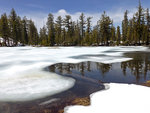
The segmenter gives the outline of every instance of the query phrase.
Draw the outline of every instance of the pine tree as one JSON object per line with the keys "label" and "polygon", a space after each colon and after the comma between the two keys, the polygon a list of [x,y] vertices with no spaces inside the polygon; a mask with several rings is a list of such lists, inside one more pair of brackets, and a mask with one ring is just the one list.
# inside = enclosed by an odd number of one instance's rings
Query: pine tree
{"label": "pine tree", "polygon": [[126,43],[131,44],[132,44],[133,38],[133,32],[134,34],[133,27],[133,23],[132,19],[128,21],[130,22],[129,23],[127,31],[127,38]]}
{"label": "pine tree", "polygon": [[11,37],[14,41],[14,42],[15,47],[18,43],[17,29],[17,15],[14,9],[12,9],[9,17],[9,21],[10,27]]}
{"label": "pine tree", "polygon": [[61,45],[65,46],[63,45],[65,45],[66,36],[67,32],[66,34],[66,29],[64,27],[62,30],[62,40]]}
{"label": "pine tree", "polygon": [[143,28],[142,33],[142,38],[141,36],[142,40],[142,45],[147,44],[147,36],[148,38],[147,26],[145,25],[143,25],[143,26],[142,30]]}
{"label": "pine tree", "polygon": [[54,46],[55,44],[55,34],[54,21],[54,16],[50,13],[48,16],[47,24],[48,32],[48,38],[49,44],[50,46]]}
{"label": "pine tree", "polygon": [[8,23],[8,21],[6,13],[5,13],[1,16],[0,25],[0,33],[2,37],[3,39],[4,37],[4,39],[5,43],[4,41],[5,46],[9,46],[9,43],[10,31]]}
{"label": "pine tree", "polygon": [[57,45],[60,45],[62,41],[62,26],[63,22],[62,24],[63,21],[61,16],[58,16],[56,22],[55,26],[55,30],[56,34],[55,32],[56,37],[55,35],[55,41]]}
{"label": "pine tree", "polygon": [[27,18],[25,16],[22,21],[22,36],[23,44],[28,44],[28,35],[27,30],[28,32],[27,25]]}
{"label": "pine tree", "polygon": [[25,42],[23,40],[25,39],[22,39],[22,22],[20,17],[18,16],[16,20],[17,34],[16,32],[17,38],[17,42],[22,42],[20,43]]}
{"label": "pine tree", "polygon": [[84,13],[81,13],[80,18],[79,16],[80,23],[79,21],[80,25],[80,33],[81,37],[80,42],[82,46],[82,41],[85,35],[85,23],[86,25]]}
{"label": "pine tree", "polygon": [[127,35],[128,25],[129,22],[128,21],[128,11],[126,10],[124,14],[124,20],[122,22],[122,40],[124,43],[127,39]]}
{"label": "pine tree", "polygon": [[147,34],[146,41],[146,45],[149,45],[150,37],[150,20],[149,9],[147,7],[146,14],[146,21],[147,31],[146,29]]}
{"label": "pine tree", "polygon": [[116,29],[113,25],[113,23],[111,29],[111,34],[110,41],[113,45],[116,40]]}
{"label": "pine tree", "polygon": [[144,14],[143,9],[141,5],[141,3],[139,0],[138,12],[136,14],[136,21],[137,25],[136,23],[137,27],[136,32],[137,32],[138,44],[141,45],[141,41],[143,30],[143,25],[144,21],[143,23]]}
{"label": "pine tree", "polygon": [[73,21],[71,21],[71,25],[70,36],[70,45],[75,45],[75,41],[74,43],[75,40],[74,38],[75,32],[75,22]]}
{"label": "pine tree", "polygon": [[142,32],[141,30],[142,34],[141,32],[142,36],[141,34],[141,40],[142,44],[145,44],[146,43],[147,31],[147,26],[145,24],[145,19],[143,15],[142,20]]}
{"label": "pine tree", "polygon": [[39,41],[38,43],[39,39],[38,32],[36,27],[35,26],[33,21],[31,19],[29,22],[29,32],[28,30],[29,34],[29,44],[32,45],[38,45]]}
{"label": "pine tree", "polygon": [[91,27],[91,21],[92,17],[88,17],[87,20],[87,24],[85,36],[85,42],[87,45],[91,45],[92,44],[91,39],[91,31],[92,33],[91,29],[92,25]]}
{"label": "pine tree", "polygon": [[[0,18],[0,27],[1,25],[1,16]],[[0,31],[0,35],[1,37],[1,33]]]}
{"label": "pine tree", "polygon": [[132,20],[133,26],[133,30],[132,35],[133,37],[132,42],[135,46],[136,45],[138,40],[137,33],[137,24],[135,16],[133,16]]}
{"label": "pine tree", "polygon": [[109,42],[111,34],[111,28],[112,22],[109,16],[106,15],[105,10],[101,17],[100,22],[100,31],[102,42],[103,44],[108,46],[109,44]]}
{"label": "pine tree", "polygon": [[64,21],[63,22],[66,29],[65,32],[66,30],[65,42],[64,40],[65,45],[69,45],[70,40],[71,36],[71,26],[72,22],[71,17],[70,15],[66,15]]}
{"label": "pine tree", "polygon": [[80,38],[81,40],[80,35],[80,26],[78,20],[77,21],[75,25],[75,29],[74,38],[74,44],[76,45],[80,45]]}
{"label": "pine tree", "polygon": [[92,44],[96,46],[97,44],[97,47],[100,43],[100,39],[99,30],[99,25],[95,25],[97,26],[94,26],[92,33],[92,37],[91,41],[92,39]]}
{"label": "pine tree", "polygon": [[48,42],[47,30],[45,26],[44,27],[40,29],[40,37],[39,41],[40,39],[40,44],[44,46],[48,46],[49,45]]}
{"label": "pine tree", "polygon": [[117,26],[117,31],[116,35],[117,41],[117,45],[120,45],[121,38],[120,27],[121,26]]}

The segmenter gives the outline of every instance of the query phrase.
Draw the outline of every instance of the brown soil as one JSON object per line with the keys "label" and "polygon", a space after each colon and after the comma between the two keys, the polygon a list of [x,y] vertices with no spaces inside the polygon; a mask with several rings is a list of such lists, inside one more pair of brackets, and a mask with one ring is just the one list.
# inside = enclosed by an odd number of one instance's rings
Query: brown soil
{"label": "brown soil", "polygon": [[148,82],[141,84],[144,86],[150,87],[150,81],[146,81]]}
{"label": "brown soil", "polygon": [[[81,105],[86,106],[90,105],[90,97],[85,97],[83,98],[76,98],[76,99],[72,101],[70,105]],[[61,109],[57,112],[60,113],[64,113],[64,109]]]}

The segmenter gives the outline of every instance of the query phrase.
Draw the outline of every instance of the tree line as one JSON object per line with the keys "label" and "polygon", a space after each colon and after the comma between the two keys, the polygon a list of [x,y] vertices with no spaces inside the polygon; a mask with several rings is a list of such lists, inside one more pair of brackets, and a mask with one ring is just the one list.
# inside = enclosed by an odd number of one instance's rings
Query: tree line
{"label": "tree line", "polygon": [[73,21],[71,15],[66,15],[64,19],[60,16],[59,16],[55,19],[54,20],[54,15],[50,13],[48,16],[46,24],[41,28],[40,29],[39,33],[34,23],[30,18],[30,20],[25,17],[21,18],[21,17],[17,15],[14,9],[12,9],[10,14],[8,17],[6,13],[5,13],[1,15],[0,22],[0,35],[4,40],[5,41],[0,44],[3,46],[10,46],[10,41],[9,40],[13,39],[13,46],[17,46],[19,41],[22,45],[49,46],[98,46],[102,45],[104,46],[125,45],[149,45],[150,43],[150,21],[149,8],[145,9],[142,7],[140,1],[138,6],[137,11],[133,16],[133,17],[129,19],[128,14],[129,12],[126,10],[124,14],[124,20],[123,18],[121,27],[119,26],[115,27],[113,23],[113,21],[105,12],[101,15],[100,20],[97,21],[97,25],[93,26],[92,25],[92,17],[85,17],[84,13],[82,13],[77,21]]}

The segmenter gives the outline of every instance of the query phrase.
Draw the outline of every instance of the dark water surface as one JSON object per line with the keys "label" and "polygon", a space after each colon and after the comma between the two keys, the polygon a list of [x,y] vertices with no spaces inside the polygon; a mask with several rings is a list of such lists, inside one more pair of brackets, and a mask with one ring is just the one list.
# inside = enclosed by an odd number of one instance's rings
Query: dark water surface
{"label": "dark water surface", "polygon": [[88,97],[90,94],[100,90],[104,90],[104,85],[101,83],[121,83],[136,84],[140,84],[145,82],[150,79],[150,53],[148,52],[131,52],[125,54],[125,57],[133,58],[133,60],[120,63],[106,64],[104,64],[96,62],[89,62],[91,61],[86,62],[82,62],[77,64],[61,63],[49,66],[44,69],[46,71],[53,72],[59,74],[58,76],[65,76],[74,78],[76,81],[75,86],[70,89],[61,93],[48,97],[45,98],[32,101],[24,102],[12,102],[14,103],[8,102],[0,102],[0,113],[58,113],[59,110],[64,108],[64,107],[73,104],[71,103],[74,99],[79,98]]}
{"label": "dark water surface", "polygon": [[91,61],[86,62],[82,62],[77,64],[63,63],[56,64],[49,67],[49,71],[52,72],[65,76],[73,77],[74,76],[78,76],[89,79],[99,81],[103,83],[123,83],[134,84],[138,84],[143,83],[149,80],[150,80],[150,53],[148,52],[134,52],[130,53],[126,53],[125,56],[131,58],[133,58],[133,60],[128,61],[120,63],[106,64],[104,64],[96,62],[89,62]]}

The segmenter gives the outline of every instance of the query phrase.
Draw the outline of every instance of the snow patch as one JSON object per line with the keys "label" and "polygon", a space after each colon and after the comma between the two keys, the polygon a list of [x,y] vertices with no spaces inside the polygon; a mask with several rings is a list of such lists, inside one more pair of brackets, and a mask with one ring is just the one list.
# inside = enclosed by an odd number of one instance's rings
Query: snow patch
{"label": "snow patch", "polygon": [[149,95],[150,95],[150,91],[149,87],[139,86],[135,85],[119,84],[110,84],[110,89],[108,90],[102,91],[92,94],[91,99],[91,105],[87,107],[83,106],[74,106],[66,107],[65,109],[65,113],[149,113],[149,104],[150,100]]}

